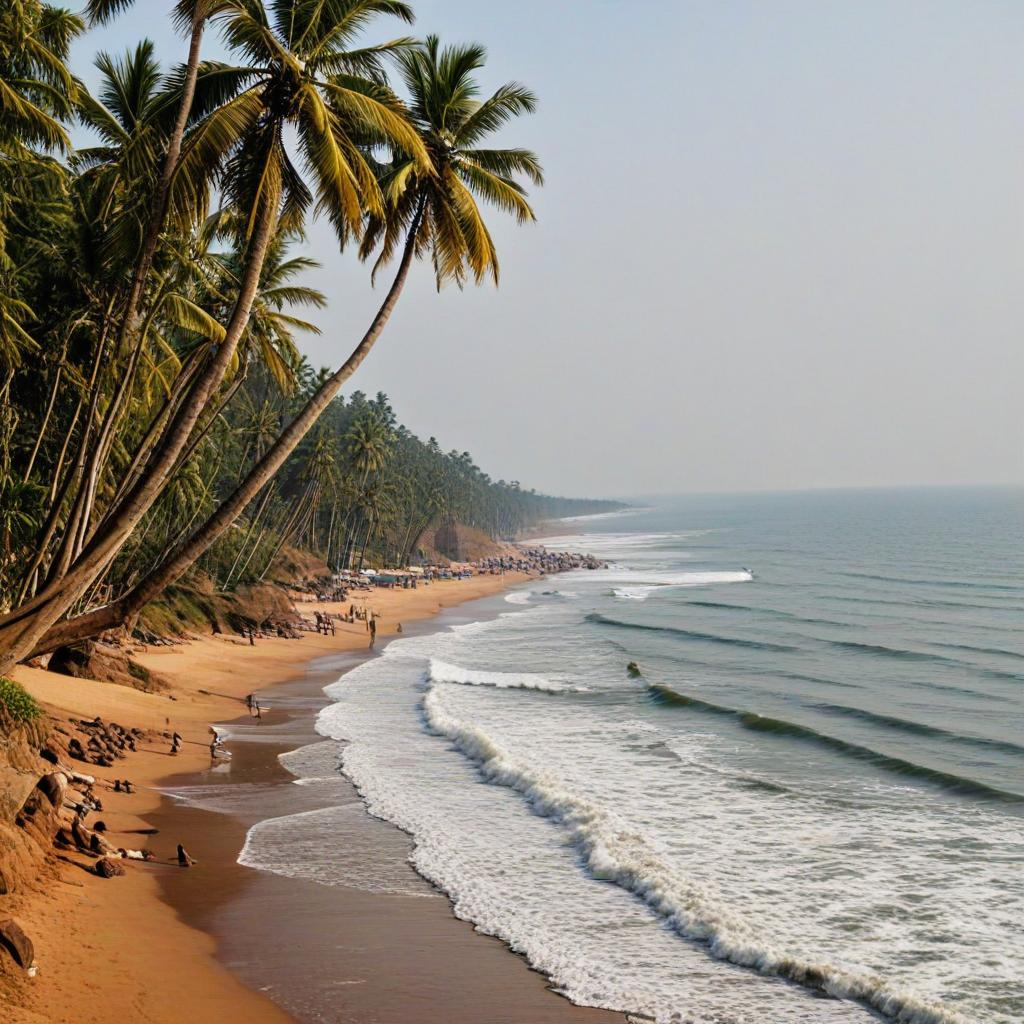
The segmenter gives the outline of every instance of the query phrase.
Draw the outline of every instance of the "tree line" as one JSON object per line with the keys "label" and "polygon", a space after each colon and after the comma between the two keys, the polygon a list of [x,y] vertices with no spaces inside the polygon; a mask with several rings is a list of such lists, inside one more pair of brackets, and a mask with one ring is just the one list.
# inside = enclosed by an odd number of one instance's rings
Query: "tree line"
{"label": "tree line", "polygon": [[[537,105],[533,92],[513,81],[484,97],[476,79],[487,55],[481,45],[443,45],[436,37],[371,39],[382,21],[412,24],[414,11],[402,0],[178,0],[173,13],[182,36],[183,60],[161,68],[145,39],[124,54],[98,54],[99,87],[89,92],[68,68],[69,47],[78,35],[123,13],[132,0],[90,0],[82,16],[37,0],[8,0],[0,11],[0,674],[31,655],[132,621],[141,608],[200,561],[222,587],[258,577],[284,543],[307,543],[339,567],[372,553],[396,563],[410,556],[420,524],[447,515],[508,535],[542,512],[546,499],[485,477],[467,455],[446,454],[398,426],[385,398],[338,400],[339,392],[380,337],[415,264],[428,263],[437,285],[499,282],[499,260],[482,211],[488,206],[524,224],[535,219],[526,188],[543,184],[542,168],[532,151],[496,145],[492,138]],[[352,326],[351,348],[332,369],[315,374],[297,351],[295,332],[317,329],[308,317],[326,298],[301,282],[311,262],[297,251],[312,218],[327,219],[340,247],[390,278],[371,323]],[[231,60],[211,61],[202,53],[210,32],[217,32]],[[68,132],[83,125],[94,144],[74,149]]]}

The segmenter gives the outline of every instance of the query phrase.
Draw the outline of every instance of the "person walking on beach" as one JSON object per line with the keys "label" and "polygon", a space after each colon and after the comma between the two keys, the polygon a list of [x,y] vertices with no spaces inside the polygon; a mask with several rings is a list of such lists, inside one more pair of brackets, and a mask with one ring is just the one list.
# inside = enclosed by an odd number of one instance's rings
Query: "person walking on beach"
{"label": "person walking on beach", "polygon": [[370,617],[368,621],[368,627],[370,635],[370,641],[369,645],[372,649],[375,642],[377,627],[375,618]]}

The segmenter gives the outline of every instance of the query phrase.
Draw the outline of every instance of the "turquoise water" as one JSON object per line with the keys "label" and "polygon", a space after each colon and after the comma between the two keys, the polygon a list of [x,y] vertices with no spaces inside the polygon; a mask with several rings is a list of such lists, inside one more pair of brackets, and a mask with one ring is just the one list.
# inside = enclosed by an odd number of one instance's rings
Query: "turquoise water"
{"label": "turquoise water", "polygon": [[912,1021],[1017,1024],[1024,1014],[1024,630],[1024,491],[919,490],[652,500],[629,514],[562,522],[549,545],[594,552],[613,567],[537,581],[508,595],[503,615],[399,642],[334,685],[318,729],[338,741],[344,768],[374,813],[398,824],[414,837],[414,866],[448,893],[459,913],[521,952],[573,1001],[645,1014],[659,1021],[760,1022]]}

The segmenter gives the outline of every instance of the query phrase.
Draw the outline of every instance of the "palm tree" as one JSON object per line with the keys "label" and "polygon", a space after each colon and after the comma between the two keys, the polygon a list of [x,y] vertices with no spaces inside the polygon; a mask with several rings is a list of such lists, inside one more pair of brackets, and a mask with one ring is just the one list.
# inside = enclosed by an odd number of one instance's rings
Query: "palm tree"
{"label": "palm tree", "polygon": [[[371,350],[394,310],[416,255],[431,258],[438,286],[449,280],[461,287],[470,275],[479,282],[489,275],[497,282],[499,261],[476,198],[514,214],[520,223],[535,218],[516,175],[524,174],[536,185],[543,183],[542,170],[535,154],[523,149],[485,149],[479,145],[517,115],[534,111],[537,98],[519,83],[507,83],[482,102],[474,74],[483,66],[487,51],[476,45],[441,48],[435,36],[418,47],[394,47],[411,99],[409,107],[420,146],[395,147],[391,165],[379,168],[386,207],[369,209],[362,253],[367,258],[379,244],[378,268],[393,256],[404,232],[404,243],[395,277],[366,333],[341,367],[326,379],[275,443],[193,537],[120,601],[55,628],[42,644],[45,648],[125,622],[184,572],[232,524],[284,462]],[[417,155],[425,150],[427,162]]]}
{"label": "palm tree", "polygon": [[[393,439],[391,429],[380,416],[372,412],[367,412],[357,418],[346,433],[342,441],[344,451],[348,458],[356,478],[356,493],[361,495],[366,492],[370,475],[379,473],[384,466],[390,453]],[[365,514],[363,504],[357,500],[350,507],[344,523],[344,540],[340,565],[347,567],[350,563]]]}
{"label": "palm tree", "polygon": [[36,0],[7,0],[0,11],[0,375],[0,396],[6,405],[6,391],[14,371],[36,346],[25,326],[33,320],[33,312],[6,279],[12,264],[7,251],[8,233],[16,229],[15,214],[19,199],[39,199],[36,184],[43,178],[45,187],[54,187],[62,177],[61,169],[48,154],[68,148],[68,137],[62,121],[71,114],[78,89],[65,63],[73,39],[83,28],[81,20],[68,12]]}
{"label": "palm tree", "polygon": [[[233,308],[216,349],[193,379],[185,399],[168,419],[139,479],[107,514],[84,548],[61,575],[0,620],[0,674],[30,652],[44,632],[77,601],[104,570],[163,491],[201,415],[224,378],[249,322],[265,258],[278,227],[297,228],[312,206],[330,219],[342,244],[360,233],[364,211],[381,214],[384,201],[371,164],[357,144],[370,137],[408,155],[424,175],[431,169],[423,141],[406,119],[402,106],[383,83],[382,60],[408,45],[408,39],[351,50],[353,39],[378,15],[386,14],[410,21],[411,9],[400,0],[335,0],[329,3],[300,0],[277,0],[269,13],[261,0],[204,1],[190,6],[193,25],[212,10],[221,21],[227,45],[247,62],[241,66],[208,63],[197,67],[194,102],[187,104],[196,118],[173,169],[168,205],[177,219],[190,219],[204,206],[209,188],[216,184],[228,203],[246,212],[246,247]],[[290,152],[293,134],[308,176],[304,178]],[[181,111],[189,87],[188,70],[182,79]]]}

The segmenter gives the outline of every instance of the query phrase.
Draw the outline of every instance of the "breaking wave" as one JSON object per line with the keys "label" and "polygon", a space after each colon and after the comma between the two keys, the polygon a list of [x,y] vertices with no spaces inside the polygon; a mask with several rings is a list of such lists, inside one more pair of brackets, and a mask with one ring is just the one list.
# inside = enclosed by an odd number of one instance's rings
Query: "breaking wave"
{"label": "breaking wave", "polygon": [[483,731],[448,714],[436,690],[427,690],[422,705],[428,726],[448,739],[475,764],[486,781],[520,792],[535,813],[550,818],[566,829],[590,873],[599,880],[614,882],[644,901],[681,936],[705,944],[715,957],[836,997],[857,1001],[902,1024],[967,1024],[964,1018],[950,1009],[892,985],[878,975],[845,969],[829,962],[814,962],[797,953],[774,947],[770,936],[762,935],[738,913],[662,859],[642,835],[609,812],[582,797],[561,787],[555,780],[515,760]]}
{"label": "breaking wave", "polygon": [[613,587],[611,592],[616,597],[635,600],[645,600],[651,594],[663,589],[699,587],[718,584],[750,582],[754,578],[749,571],[707,572],[685,572],[653,570],[649,571],[611,569],[598,576],[596,572],[591,572],[590,579],[605,579],[611,583],[622,582],[625,586]]}
{"label": "breaking wave", "polygon": [[552,693],[583,692],[583,688],[556,682],[542,675],[530,673],[512,673],[464,668],[431,657],[427,674],[427,682],[506,689],[521,689]]}

